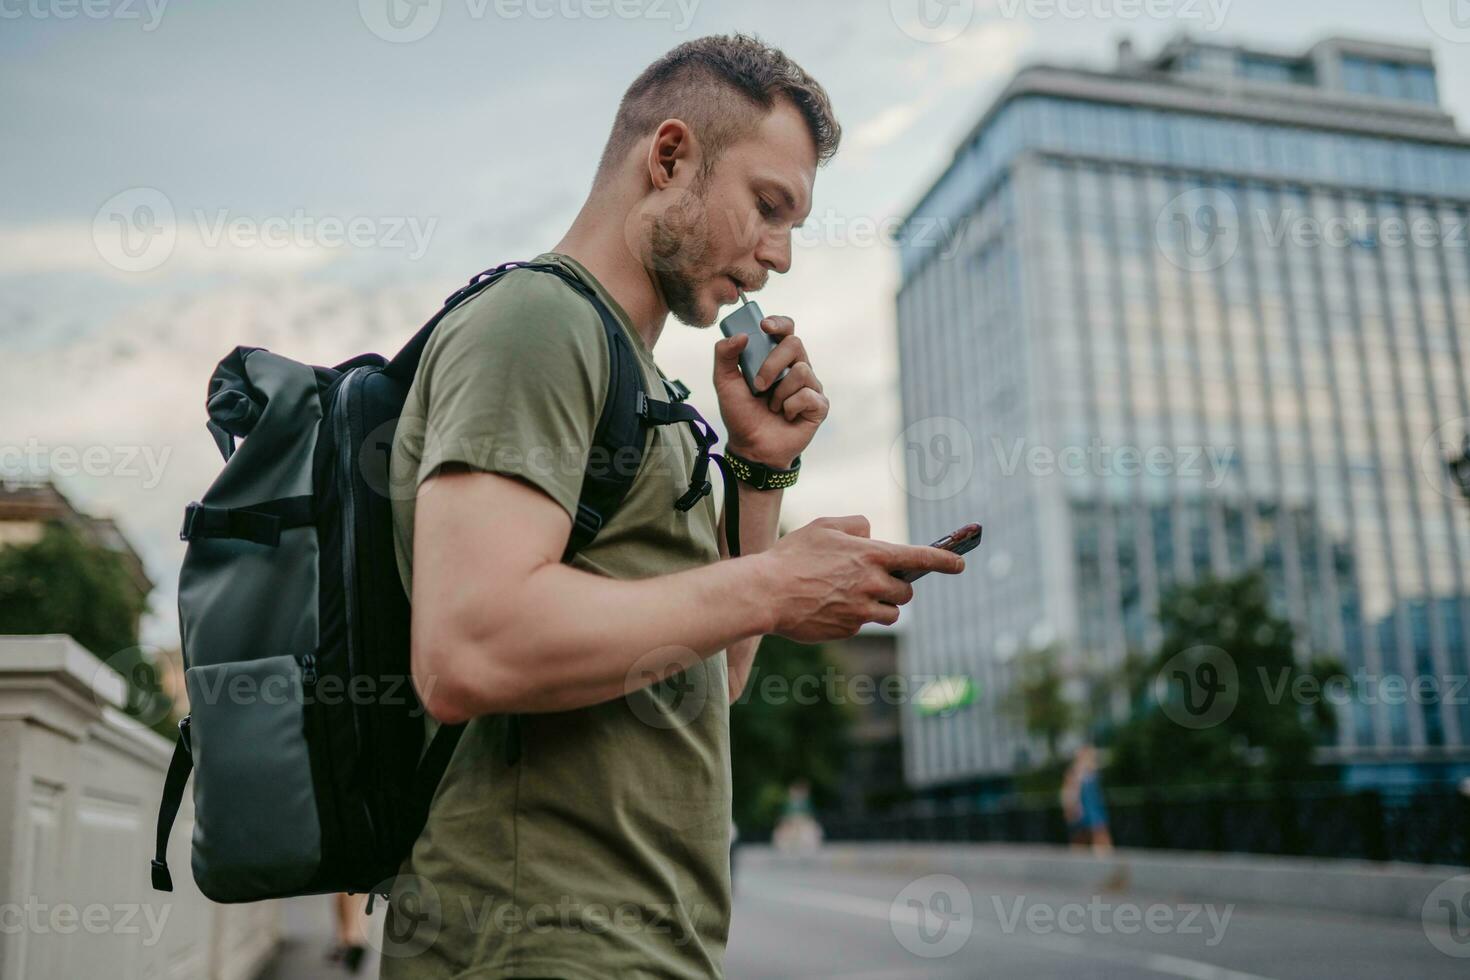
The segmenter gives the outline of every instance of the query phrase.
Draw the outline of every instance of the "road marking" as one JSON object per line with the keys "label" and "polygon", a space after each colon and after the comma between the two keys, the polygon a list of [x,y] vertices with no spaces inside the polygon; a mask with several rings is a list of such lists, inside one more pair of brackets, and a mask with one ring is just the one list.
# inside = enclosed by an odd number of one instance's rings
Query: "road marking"
{"label": "road marking", "polygon": [[[1260,975],[1232,970],[1201,961],[1165,954],[1134,951],[1123,947],[1087,942],[1077,937],[1006,932],[997,925],[977,917],[974,924],[977,932],[982,930],[994,936],[1018,941],[1052,953],[1101,959],[1184,980],[1273,980]],[[770,887],[763,884],[759,891],[762,897],[797,905],[822,907],[833,911],[891,922],[897,914],[911,921],[917,921],[917,912],[910,909],[894,909],[890,903],[881,900],[793,886]],[[884,977],[905,975],[890,972],[870,974],[872,980]]]}

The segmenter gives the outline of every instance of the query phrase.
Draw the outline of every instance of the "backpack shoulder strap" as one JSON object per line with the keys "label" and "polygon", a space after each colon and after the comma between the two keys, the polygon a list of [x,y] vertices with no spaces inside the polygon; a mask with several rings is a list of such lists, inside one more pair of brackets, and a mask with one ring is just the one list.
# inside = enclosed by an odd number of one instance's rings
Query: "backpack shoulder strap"
{"label": "backpack shoulder strap", "polygon": [[[445,314],[498,279],[512,267],[528,268],[556,275],[591,302],[602,323],[609,354],[608,390],[594,433],[573,526],[562,560],[567,561],[592,541],[626,497],[641,466],[644,453],[644,419],[641,409],[648,402],[641,367],[614,315],[591,288],[559,266],[548,264],[508,264],[483,272],[446,300],[445,307],[410,340],[385,370],[399,366],[396,376],[410,383],[429,336]],[[421,828],[426,822],[432,799],[466,726],[462,724],[439,726],[421,758],[410,792],[414,813],[407,826]],[[518,761],[520,745],[517,717],[509,717],[505,754],[509,765]]]}
{"label": "backpack shoulder strap", "polygon": [[[689,423],[701,450],[689,491],[674,506],[686,511],[711,488],[705,476],[711,457],[721,466],[726,489],[725,508],[727,542],[732,556],[739,555],[739,504],[735,480],[722,456],[709,451],[717,437],[696,410],[682,401],[690,393],[681,383],[664,380],[668,402],[648,398],[641,367],[613,313],[591,288],[558,265],[509,263],[478,275],[446,301],[445,307],[416,334],[385,370],[399,366],[397,376],[410,383],[431,331],[448,311],[498,279],[508,268],[519,267],[555,274],[590,301],[600,316],[609,351],[608,393],[595,429],[573,527],[562,561],[566,561],[591,542],[625,499],[642,464],[646,428],[681,423]],[[410,790],[414,811],[409,824],[415,838],[426,822],[434,796],[467,724],[440,725],[422,755]],[[507,764],[515,765],[520,755],[519,719],[509,716],[505,750]],[[405,853],[413,846],[413,839],[404,842]]]}
{"label": "backpack shoulder strap", "polygon": [[594,431],[573,526],[562,560],[567,561],[591,542],[624,501],[640,469],[644,454],[645,426],[639,408],[646,400],[645,380],[636,355],[612,312],[590,288],[558,268],[556,272],[592,302],[602,322],[609,356],[608,386],[602,410]]}
{"label": "backpack shoulder strap", "polygon": [[614,315],[597,293],[565,268],[553,263],[508,262],[482,272],[447,298],[439,311],[409,340],[383,371],[406,385],[411,383],[428,341],[436,327],[449,312],[493,284],[512,269],[523,268],[554,275],[591,302],[600,317],[609,355],[608,388],[603,408],[595,428],[572,530],[562,561],[566,561],[588,545],[624,501],[641,466],[644,453],[645,424],[664,424],[645,420],[639,408],[647,402],[643,375],[637,358]]}
{"label": "backpack shoulder strap", "polygon": [[508,262],[476,274],[470,281],[446,298],[439,311],[417,331],[384,368],[384,373],[405,385],[411,384],[428,341],[437,326],[448,313],[501,278],[506,273],[517,267],[541,267],[528,263]]}
{"label": "backpack shoulder strap", "polygon": [[574,523],[562,561],[566,561],[589,544],[624,501],[641,467],[647,430],[655,426],[689,423],[699,450],[688,491],[673,504],[678,510],[687,511],[712,490],[706,475],[711,458],[722,468],[726,490],[726,540],[732,556],[739,556],[738,496],[735,480],[722,455],[710,452],[718,437],[698,411],[684,401],[690,391],[679,382],[662,381],[668,401],[656,400],[648,396],[641,366],[615,316],[594,290],[559,266],[531,266],[555,274],[588,299],[600,314],[609,353],[609,373],[606,399],[593,436]]}

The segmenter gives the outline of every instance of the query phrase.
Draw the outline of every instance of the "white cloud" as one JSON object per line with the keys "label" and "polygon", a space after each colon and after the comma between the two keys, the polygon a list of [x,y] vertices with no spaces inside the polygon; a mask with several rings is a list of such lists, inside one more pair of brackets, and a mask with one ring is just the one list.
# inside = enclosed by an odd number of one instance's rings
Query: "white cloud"
{"label": "white cloud", "polygon": [[[0,389],[6,392],[6,431],[0,447],[9,463],[40,453],[43,466],[60,451],[70,458],[90,452],[117,465],[108,473],[72,473],[59,481],[80,507],[117,517],[157,583],[144,635],[151,643],[176,643],[175,595],[178,566],[184,550],[176,535],[184,505],[200,496],[223,464],[204,426],[207,382],[217,362],[236,345],[262,346],[309,363],[333,364],[368,349],[391,354],[427,316],[444,292],[442,284],[366,290],[280,278],[226,287],[195,296],[168,295],[138,305],[60,349],[13,351],[0,361]],[[163,461],[161,474],[154,472],[148,460]]]}
{"label": "white cloud", "polygon": [[922,99],[914,102],[892,105],[860,124],[854,132],[853,139],[858,148],[867,149],[886,144],[903,135],[917,120],[927,108],[929,99]]}
{"label": "white cloud", "polygon": [[257,219],[222,211],[194,212],[159,225],[169,237],[152,246],[156,260],[130,265],[107,226],[60,222],[0,226],[0,266],[8,276],[54,273],[79,273],[153,284],[176,277],[218,272],[246,275],[275,275],[318,269],[361,248],[387,247],[409,250],[411,259],[421,255],[436,227],[435,219],[367,219],[360,236],[349,239],[347,232],[312,216],[280,216]]}
{"label": "white cloud", "polygon": [[947,86],[962,86],[999,81],[1009,76],[1017,67],[1021,54],[1029,48],[1035,37],[1033,29],[1026,23],[1014,20],[989,21],[972,28],[954,40],[939,46],[938,58],[926,59],[930,71],[936,72]]}
{"label": "white cloud", "polygon": [[998,85],[1012,74],[1033,36],[1030,26],[1016,21],[992,21],[973,26],[955,39],[941,44],[916,46],[897,68],[906,81],[900,88],[908,97],[902,101],[890,103],[857,125],[852,137],[855,148],[861,155],[890,144],[903,147],[902,139],[916,129],[919,122],[939,108],[942,101],[957,94],[979,91],[986,84]]}

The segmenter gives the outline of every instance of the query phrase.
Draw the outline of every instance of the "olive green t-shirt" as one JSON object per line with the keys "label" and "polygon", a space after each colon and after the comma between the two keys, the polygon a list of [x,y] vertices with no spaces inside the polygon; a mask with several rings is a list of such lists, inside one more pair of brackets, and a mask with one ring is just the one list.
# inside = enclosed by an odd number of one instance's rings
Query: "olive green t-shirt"
{"label": "olive green t-shirt", "polygon": [[[726,660],[723,652],[674,677],[603,704],[566,712],[475,719],[468,724],[434,800],[427,824],[401,871],[387,921],[381,976],[390,980],[432,978],[551,977],[592,980],[610,977],[705,978],[721,976],[730,912],[728,847],[731,804]],[[391,454],[394,487],[415,487],[447,462],[521,478],[574,514],[594,428],[606,396],[609,361],[601,320],[590,302],[554,275],[518,269],[445,317],[428,343]],[[589,573],[634,580],[693,568],[718,560],[715,504],[708,496],[686,514],[672,506],[687,487],[697,449],[687,424],[649,429],[645,460],[623,505],[573,564]],[[593,288],[615,314],[640,361],[650,397],[664,398],[660,370],[624,312],[582,266],[567,257],[547,252],[536,261],[560,263]],[[395,540],[401,578],[410,585],[415,500],[412,492],[393,494]]]}

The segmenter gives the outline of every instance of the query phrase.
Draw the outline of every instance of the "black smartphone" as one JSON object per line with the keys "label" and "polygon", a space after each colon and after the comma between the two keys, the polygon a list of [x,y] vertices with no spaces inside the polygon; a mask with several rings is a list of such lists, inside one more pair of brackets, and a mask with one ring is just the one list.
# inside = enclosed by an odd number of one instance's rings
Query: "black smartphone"
{"label": "black smartphone", "polygon": [[723,335],[728,338],[740,333],[748,334],[749,340],[740,355],[740,369],[750,391],[757,397],[764,395],[789,373],[789,368],[783,369],[767,389],[756,389],[755,378],[765,360],[778,344],[779,340],[764,331],[760,325],[764,316],[757,302],[746,300],[741,292],[742,305],[720,321],[720,329]]}
{"label": "black smartphone", "polygon": [[[981,542],[983,527],[977,523],[970,523],[932,543],[931,547],[938,548],[962,555],[974,549]],[[896,571],[892,573],[895,577],[911,583],[929,573],[926,569],[916,571]]]}

